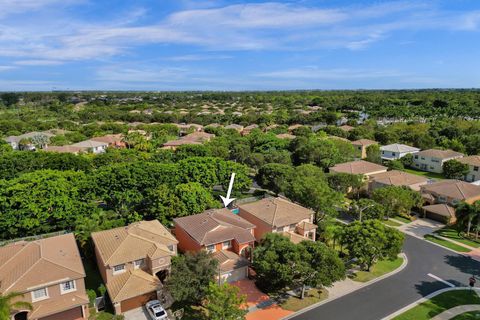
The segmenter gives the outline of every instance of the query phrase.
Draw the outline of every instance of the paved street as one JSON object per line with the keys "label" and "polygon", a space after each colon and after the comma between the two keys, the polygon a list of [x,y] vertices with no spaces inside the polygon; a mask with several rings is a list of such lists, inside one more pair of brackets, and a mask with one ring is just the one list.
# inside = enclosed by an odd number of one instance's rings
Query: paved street
{"label": "paved street", "polygon": [[356,291],[297,316],[291,319],[300,320],[349,320],[353,319],[360,320],[375,320],[380,319],[432,292],[447,287],[445,283],[435,279],[439,279],[458,286],[466,286],[468,278],[472,273],[480,275],[480,263],[470,258],[465,257],[411,236],[406,235],[404,250],[408,258],[409,262],[406,268],[400,272],[388,278]]}

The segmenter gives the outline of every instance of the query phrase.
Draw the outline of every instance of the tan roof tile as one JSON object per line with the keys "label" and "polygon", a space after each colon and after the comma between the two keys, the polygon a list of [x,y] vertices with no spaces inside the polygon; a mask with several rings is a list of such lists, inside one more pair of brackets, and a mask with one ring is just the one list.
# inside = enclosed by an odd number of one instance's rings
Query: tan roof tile
{"label": "tan roof tile", "polygon": [[480,156],[478,155],[471,155],[473,156],[469,156],[458,159],[456,160],[462,163],[467,164],[473,166],[480,166]]}
{"label": "tan roof tile", "polygon": [[354,145],[367,146],[371,145],[378,144],[378,142],[372,140],[366,139],[358,139],[360,140],[352,141],[353,146]]}
{"label": "tan roof tile", "polygon": [[142,221],[134,223],[128,226],[92,233],[92,238],[97,249],[105,265],[116,265],[150,256],[152,258],[160,255],[160,251],[164,253],[164,256],[173,255],[175,254],[167,248],[171,245],[179,243],[174,236],[157,220],[151,221]]}
{"label": "tan roof tile", "polygon": [[[58,281],[65,281],[65,279],[76,279],[83,278],[85,274],[81,259],[73,234],[67,234],[58,236],[29,242],[24,241],[7,245],[0,248],[0,292],[10,292],[14,291],[23,292],[42,285]],[[44,271],[49,269],[49,273]]]}
{"label": "tan roof tile", "polygon": [[359,161],[354,161],[338,164],[330,168],[331,172],[343,173],[356,174],[367,174],[382,171],[382,170],[386,171],[388,168],[381,165],[366,161],[362,160],[357,160]]}
{"label": "tan roof tile", "polygon": [[446,159],[450,158],[459,157],[463,156],[463,154],[452,150],[428,149],[427,150],[423,150],[414,154],[416,155],[430,157],[442,159]]}
{"label": "tan roof tile", "polygon": [[84,305],[89,303],[88,297],[84,294],[76,294],[74,295],[69,295],[57,297],[53,300],[43,300],[39,302],[33,304],[34,309],[29,315],[29,319],[36,319],[45,317],[67,310]]}
{"label": "tan roof tile", "polygon": [[98,137],[94,137],[89,140],[106,143],[110,144],[114,144],[117,143],[122,142],[123,136],[122,134],[109,134],[111,135],[106,135]]}
{"label": "tan roof tile", "polygon": [[174,219],[175,224],[184,230],[201,245],[209,245],[235,239],[238,243],[247,243],[255,240],[250,230],[256,227],[253,224],[234,214],[226,208],[216,209],[208,210],[200,214],[178,218]]}
{"label": "tan roof tile", "polygon": [[472,198],[480,197],[480,187],[463,181],[455,180],[444,180],[433,183],[425,185],[421,187],[423,193],[434,193],[438,195],[458,200],[460,201],[465,200]]}
{"label": "tan roof tile", "polygon": [[421,207],[426,211],[438,214],[445,217],[455,217],[455,209],[452,207],[446,204],[436,204],[432,205],[429,205]]}
{"label": "tan roof tile", "polygon": [[382,173],[374,174],[370,176],[371,180],[385,185],[402,186],[408,186],[416,184],[425,183],[425,184],[430,180],[422,176],[412,174],[402,171],[396,170],[392,170]]}
{"label": "tan roof tile", "polygon": [[214,253],[212,256],[214,259],[218,260],[219,264],[219,268],[221,272],[228,272],[240,268],[250,265],[249,264],[248,260],[238,255],[231,251],[227,250],[222,250]]}
{"label": "tan roof tile", "polygon": [[280,227],[292,224],[296,224],[306,219],[310,219],[314,212],[311,210],[294,203],[286,199],[278,197],[269,197],[271,198],[266,198],[253,202],[239,205],[239,209],[246,211],[272,226],[276,227]]}
{"label": "tan roof tile", "polygon": [[114,276],[106,285],[111,300],[115,303],[147,293],[156,291],[162,288],[162,282],[156,277],[151,275],[140,269],[135,270],[129,270],[122,274]]}

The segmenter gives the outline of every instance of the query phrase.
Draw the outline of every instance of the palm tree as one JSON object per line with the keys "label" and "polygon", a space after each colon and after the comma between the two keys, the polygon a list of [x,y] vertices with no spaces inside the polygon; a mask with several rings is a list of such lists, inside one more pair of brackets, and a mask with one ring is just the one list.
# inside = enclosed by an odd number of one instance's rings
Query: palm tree
{"label": "palm tree", "polygon": [[15,292],[9,293],[0,295],[0,319],[9,319],[14,311],[21,310],[32,310],[33,306],[29,302],[21,301],[12,301],[19,297],[23,297],[23,294]]}
{"label": "palm tree", "polygon": [[467,203],[463,202],[456,206],[456,210],[455,210],[457,217],[457,227],[459,227],[459,233],[465,230],[466,227],[466,231],[467,237],[470,233],[471,229],[473,220],[477,215],[478,214],[473,206]]}

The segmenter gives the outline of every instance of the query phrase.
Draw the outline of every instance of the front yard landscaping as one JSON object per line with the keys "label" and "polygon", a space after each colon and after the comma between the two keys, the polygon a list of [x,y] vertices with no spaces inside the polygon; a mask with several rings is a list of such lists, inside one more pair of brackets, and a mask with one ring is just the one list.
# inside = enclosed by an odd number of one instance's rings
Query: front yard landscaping
{"label": "front yard landscaping", "polygon": [[480,242],[470,239],[458,234],[458,231],[450,227],[446,227],[436,231],[435,233],[446,238],[448,238],[466,245],[472,247],[476,248],[480,247]]}
{"label": "front yard landscaping", "polygon": [[480,319],[480,311],[470,311],[472,312],[467,312],[454,317],[450,320],[476,320]]}
{"label": "front yard landscaping", "polygon": [[398,227],[402,225],[402,224],[399,223],[393,220],[389,219],[387,220],[383,220],[382,222],[389,226],[396,227]]}
{"label": "front yard landscaping", "polygon": [[400,315],[394,318],[394,320],[422,320],[431,319],[437,315],[447,310],[460,305],[476,304],[480,304],[480,298],[475,291],[471,290],[451,290],[438,295],[420,304]]}
{"label": "front yard landscaping", "polygon": [[394,260],[383,260],[379,261],[371,267],[369,272],[365,271],[360,271],[351,276],[351,279],[358,282],[366,282],[381,276],[390,272],[400,267],[403,261],[403,258],[399,257]]}
{"label": "front yard landscaping", "polygon": [[406,218],[403,216],[398,215],[392,218],[394,219],[404,223],[408,223],[412,222],[411,220]]}
{"label": "front yard landscaping", "polygon": [[279,304],[283,309],[291,311],[297,311],[328,298],[328,291],[325,289],[310,289],[307,293],[303,300],[297,297],[291,296],[284,301]]}
{"label": "front yard landscaping", "polygon": [[413,174],[426,177],[426,178],[435,179],[444,179],[446,178],[442,175],[444,174],[435,173],[423,171],[419,171],[414,169],[406,168],[402,171]]}
{"label": "front yard landscaping", "polygon": [[424,236],[425,239],[429,241],[440,245],[458,252],[467,252],[471,251],[471,250],[465,247],[458,245],[447,240],[441,239],[433,235],[429,234]]}

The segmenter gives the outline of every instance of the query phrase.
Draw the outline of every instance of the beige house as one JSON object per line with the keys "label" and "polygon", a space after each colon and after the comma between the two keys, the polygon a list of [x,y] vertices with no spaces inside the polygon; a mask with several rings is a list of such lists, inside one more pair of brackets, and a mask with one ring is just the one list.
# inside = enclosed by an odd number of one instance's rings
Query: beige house
{"label": "beige house", "polygon": [[284,198],[278,197],[270,197],[253,202],[239,205],[239,211],[238,215],[256,226],[254,232],[255,238],[258,242],[266,233],[273,232],[281,233],[287,236],[295,242],[302,240],[315,240],[317,225],[314,224],[314,212],[311,210],[294,203]]}
{"label": "beige house", "polygon": [[367,154],[367,149],[369,146],[378,144],[377,142],[372,140],[366,139],[358,139],[360,140],[353,141],[352,144],[356,152],[356,154],[359,158],[363,159],[366,158]]}
{"label": "beige house", "polygon": [[203,132],[194,132],[187,135],[176,140],[169,141],[164,144],[163,145],[163,149],[167,149],[176,150],[179,146],[184,145],[197,145],[202,144],[211,140],[216,135]]}
{"label": "beige house", "polygon": [[374,163],[362,160],[353,161],[339,164],[338,164],[328,169],[332,173],[338,173],[359,174],[363,175],[367,178],[375,174],[387,172],[388,168],[384,166]]}
{"label": "beige house", "polygon": [[423,206],[422,208],[424,212],[425,217],[442,222],[446,224],[452,224],[456,222],[456,218],[455,209],[447,204],[435,204],[431,205]]}
{"label": "beige house", "polygon": [[33,241],[20,241],[0,247],[0,294],[16,292],[24,295],[17,300],[29,302],[33,305],[33,310],[15,310],[10,319],[15,320],[75,320],[88,318],[88,298],[86,294],[84,281],[85,273],[81,258],[73,234],[67,234]]}
{"label": "beige house", "polygon": [[437,173],[443,173],[443,163],[450,160],[462,158],[464,154],[450,150],[428,149],[413,154],[413,162],[414,167],[420,170],[425,171]]}
{"label": "beige house", "polygon": [[463,181],[455,180],[444,180],[421,186],[421,190],[422,196],[427,204],[447,204],[451,206],[454,206],[460,202],[465,202],[471,204],[479,200],[480,200],[480,187]]}
{"label": "beige house", "polygon": [[171,257],[177,255],[177,240],[158,220],[137,222],[128,226],[92,233],[92,239],[94,244],[98,267],[105,283],[116,314],[122,313],[129,310],[143,306],[148,301],[161,296],[162,282],[169,273],[171,262]]}
{"label": "beige house", "polygon": [[469,167],[469,171],[467,175],[465,176],[464,180],[468,182],[472,182],[480,180],[480,156],[478,155],[472,155],[474,156],[469,156],[457,159],[460,162],[468,165]]}
{"label": "beige house", "polygon": [[370,176],[369,189],[371,191],[380,188],[390,186],[405,186],[410,188],[415,191],[420,191],[421,186],[427,184],[429,180],[425,177],[408,173],[403,171],[396,170],[393,170],[382,173],[374,174]]}
{"label": "beige house", "polygon": [[244,126],[237,124],[230,124],[224,127],[226,129],[231,129],[235,130],[240,133],[241,132],[243,131],[244,127]]}

